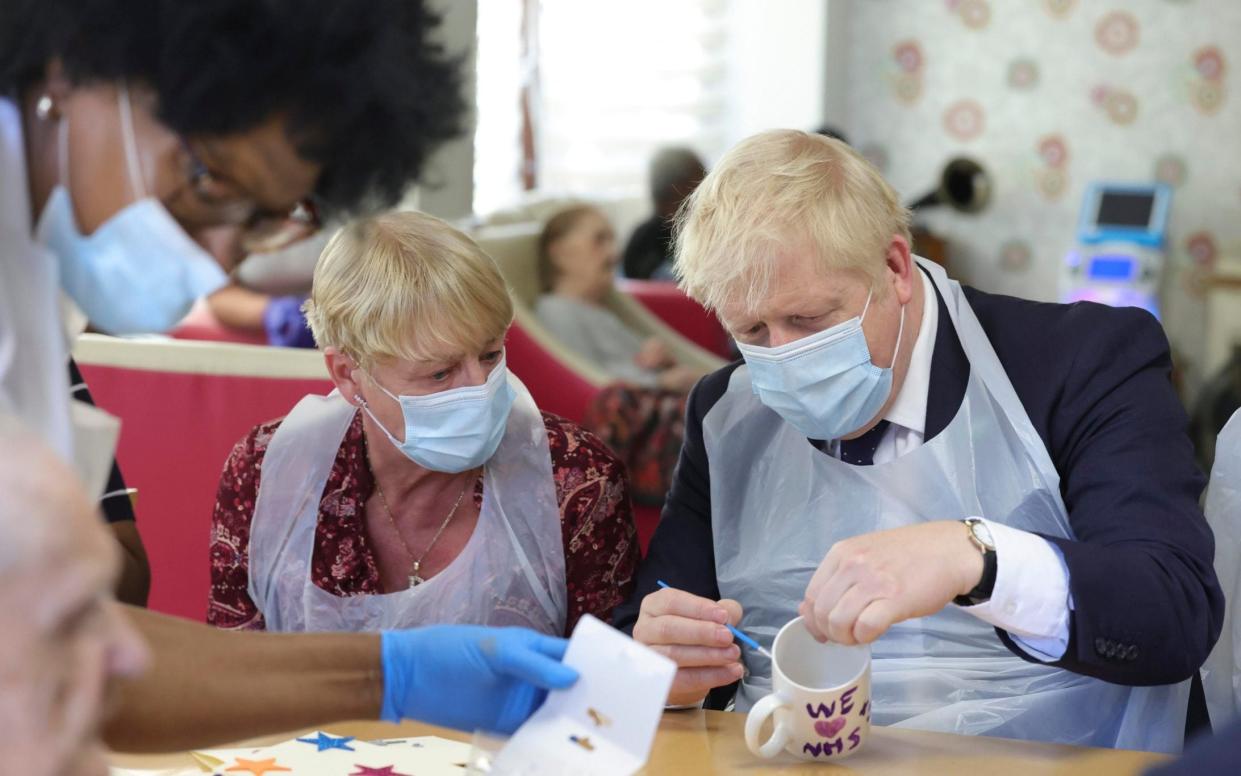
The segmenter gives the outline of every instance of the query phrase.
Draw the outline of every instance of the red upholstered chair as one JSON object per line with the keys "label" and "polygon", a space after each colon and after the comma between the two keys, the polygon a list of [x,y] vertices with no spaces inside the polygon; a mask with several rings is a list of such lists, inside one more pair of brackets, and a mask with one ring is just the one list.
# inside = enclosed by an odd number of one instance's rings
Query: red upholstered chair
{"label": "red upholstered chair", "polygon": [[657,507],[634,505],[634,517],[641,553],[644,558],[661,516],[661,508]]}
{"label": "red upholstered chair", "polygon": [[[579,422],[584,415],[587,407],[601,387],[588,376],[579,373],[548,350],[543,348],[536,339],[524,330],[520,322],[515,322],[509,332],[507,343],[507,360],[510,367],[529,389],[536,403],[542,409]],[[641,550],[644,555],[660,517],[660,509],[655,507],[634,506],[634,514]]]}
{"label": "red upholstered chair", "polygon": [[130,341],[85,334],[73,352],[98,405],[122,419],[118,458],[128,485],[137,489],[138,526],[149,555],[152,572],[151,609],[203,621],[209,588],[208,540],[211,515],[221,468],[234,444],[256,424],[285,415],[306,393],[325,393],[331,389],[321,355],[316,351],[188,341]]}
{"label": "red upholstered chair", "polygon": [[509,331],[506,346],[506,360],[511,371],[526,385],[539,408],[578,422],[584,417],[587,407],[602,386],[596,375],[581,373],[542,346],[539,341],[524,328],[521,321],[515,321]]}
{"label": "red upholstered chair", "polygon": [[620,279],[617,284],[618,290],[637,300],[664,323],[698,346],[722,358],[731,359],[731,339],[715,315],[690,298],[673,283],[669,282],[625,279]]}

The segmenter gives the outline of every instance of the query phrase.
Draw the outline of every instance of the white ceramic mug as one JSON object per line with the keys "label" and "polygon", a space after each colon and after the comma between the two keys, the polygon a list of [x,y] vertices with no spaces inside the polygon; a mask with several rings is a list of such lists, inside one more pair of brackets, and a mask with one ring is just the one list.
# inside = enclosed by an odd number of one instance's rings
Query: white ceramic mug
{"label": "white ceramic mug", "polygon": [[[870,725],[870,649],[868,645],[852,646],[817,642],[799,616],[784,626],[777,635],[772,648],[772,693],[759,700],[749,712],[745,726],[746,744],[753,753],[764,758],[774,757],[783,750],[803,760],[817,761],[845,758],[861,750],[866,743]],[[766,742],[760,742],[759,735],[766,720],[774,715],[774,732]]]}

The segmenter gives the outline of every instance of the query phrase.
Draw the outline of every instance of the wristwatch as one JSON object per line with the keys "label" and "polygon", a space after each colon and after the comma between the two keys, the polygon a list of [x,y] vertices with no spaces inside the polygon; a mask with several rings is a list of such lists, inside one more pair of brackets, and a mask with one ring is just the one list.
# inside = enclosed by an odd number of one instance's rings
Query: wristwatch
{"label": "wristwatch", "polygon": [[969,538],[983,555],[983,572],[978,585],[964,595],[955,596],[953,603],[959,606],[974,606],[989,601],[994,588],[997,572],[997,556],[993,539],[985,522],[981,518],[971,517],[960,521],[966,526]]}

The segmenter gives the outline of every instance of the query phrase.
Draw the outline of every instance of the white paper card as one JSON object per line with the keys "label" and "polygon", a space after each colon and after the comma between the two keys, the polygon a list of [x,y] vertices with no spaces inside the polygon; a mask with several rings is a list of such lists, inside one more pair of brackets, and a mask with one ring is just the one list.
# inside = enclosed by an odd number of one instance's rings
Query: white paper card
{"label": "white paper card", "polygon": [[70,403],[71,421],[74,432],[73,465],[87,493],[93,499],[98,499],[103,495],[110,474],[121,425],[119,419],[93,406],[75,400]]}
{"label": "white paper card", "polygon": [[551,692],[542,707],[518,730],[501,751],[492,767],[495,774],[594,774],[598,776],[629,776],[646,763],[676,669],[674,662],[587,614],[580,620],[573,633],[563,662],[579,671],[581,679],[568,690]]}

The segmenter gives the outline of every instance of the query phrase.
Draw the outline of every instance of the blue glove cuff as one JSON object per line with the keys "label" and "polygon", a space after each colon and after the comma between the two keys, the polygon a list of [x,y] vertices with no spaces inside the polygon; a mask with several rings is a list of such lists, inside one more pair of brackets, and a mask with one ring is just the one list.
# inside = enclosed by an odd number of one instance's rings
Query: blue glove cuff
{"label": "blue glove cuff", "polygon": [[264,308],[263,321],[269,344],[276,346],[291,347],[314,347],[314,340],[301,309],[303,299],[297,296],[273,297]]}
{"label": "blue glove cuff", "polygon": [[397,689],[406,686],[404,674],[408,661],[399,659],[393,632],[381,632],[381,665],[383,673],[383,701],[380,716],[382,720],[389,722],[400,722],[404,717],[404,710],[398,707],[399,699]]}

